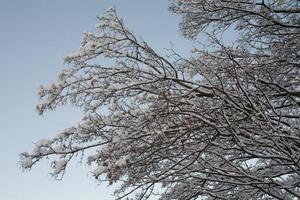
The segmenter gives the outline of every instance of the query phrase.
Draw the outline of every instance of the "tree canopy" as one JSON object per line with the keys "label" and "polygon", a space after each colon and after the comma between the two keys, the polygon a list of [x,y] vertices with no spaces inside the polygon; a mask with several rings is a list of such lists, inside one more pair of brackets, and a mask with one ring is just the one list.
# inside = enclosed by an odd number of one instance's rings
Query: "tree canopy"
{"label": "tree canopy", "polygon": [[[195,42],[195,47],[189,58],[184,58],[173,50],[167,55],[161,55],[148,44],[128,30],[114,8],[109,9],[100,19],[94,33],[85,33],[79,51],[66,56],[65,61],[70,66],[62,71],[55,82],[48,86],[41,86],[38,93],[41,98],[37,108],[40,114],[68,103],[81,108],[85,113],[79,125],[66,129],[49,140],[40,140],[32,151],[21,154],[21,164],[24,169],[28,169],[44,158],[52,158],[53,176],[60,177],[73,157],[80,156],[95,169],[92,172],[95,178],[118,186],[115,192],[116,199],[148,199],[154,197],[162,200],[233,199],[263,200],[272,199],[300,199],[300,193],[300,47],[300,1],[294,0],[171,0],[169,10],[182,16],[181,31],[184,36]],[[239,35],[233,45],[223,44],[221,34],[231,29]],[[209,41],[205,47],[197,45],[200,33],[205,34]],[[111,60],[110,64],[101,64],[101,58]]]}

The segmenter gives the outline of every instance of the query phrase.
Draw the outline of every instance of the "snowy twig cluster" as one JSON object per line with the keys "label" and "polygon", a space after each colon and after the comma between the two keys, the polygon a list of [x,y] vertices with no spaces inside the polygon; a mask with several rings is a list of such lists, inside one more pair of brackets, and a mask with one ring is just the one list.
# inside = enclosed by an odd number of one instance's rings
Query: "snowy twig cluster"
{"label": "snowy twig cluster", "polygon": [[[206,49],[194,48],[190,58],[183,58],[172,50],[169,56],[161,56],[144,41],[135,37],[124,25],[122,20],[117,16],[115,8],[111,8],[99,20],[95,33],[86,33],[79,51],[66,56],[65,61],[69,65],[50,86],[42,86],[39,91],[41,100],[37,107],[41,114],[47,110],[52,110],[68,102],[83,109],[84,117],[79,125],[67,129],[49,140],[41,140],[31,153],[21,153],[22,168],[27,169],[45,157],[53,158],[53,174],[58,177],[64,173],[69,162],[74,156],[83,155],[86,151],[95,153],[84,157],[89,165],[94,166],[93,175],[100,180],[108,180],[109,184],[120,183],[115,195],[119,199],[148,199],[155,196],[162,200],[215,199],[245,199],[249,200],[286,199],[300,199],[300,193],[300,55],[300,8],[299,1],[291,0],[276,0],[272,1],[260,0],[173,0],[169,10],[183,16],[181,27],[183,35],[197,42],[197,34],[206,32],[211,44]],[[224,45],[219,36],[233,27],[239,35],[233,46]],[[100,59],[110,59],[110,64],[102,65]]]}

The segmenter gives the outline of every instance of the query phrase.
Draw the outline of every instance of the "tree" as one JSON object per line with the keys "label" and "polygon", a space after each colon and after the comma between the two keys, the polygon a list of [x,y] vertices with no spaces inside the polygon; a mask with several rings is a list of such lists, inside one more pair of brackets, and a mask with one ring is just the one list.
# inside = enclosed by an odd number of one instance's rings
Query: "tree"
{"label": "tree", "polygon": [[[39,89],[40,102],[37,107],[39,114],[70,102],[84,110],[84,116],[80,124],[65,130],[49,140],[41,140],[31,153],[21,153],[21,161],[23,169],[29,169],[36,163],[46,157],[52,158],[53,175],[57,177],[63,175],[69,162],[73,157],[82,155],[93,168],[93,173],[96,179],[105,180],[112,184],[119,183],[115,194],[117,199],[148,199],[156,196],[162,200],[213,199],[300,199],[300,117],[299,113],[300,97],[300,2],[295,0],[276,0],[272,1],[260,0],[173,0],[169,10],[182,16],[181,30],[184,36],[196,42],[198,33],[205,33],[211,42],[205,47],[194,48],[190,58],[183,58],[172,49],[169,56],[161,56],[144,41],[135,37],[124,25],[122,20],[118,17],[114,8],[108,10],[104,16],[100,17],[96,32],[85,34],[79,52],[66,56],[65,61],[70,68],[64,69],[53,84]],[[239,35],[232,46],[222,44],[221,35],[229,29],[234,29]],[[98,65],[99,58],[110,59],[110,65]],[[84,157],[84,152],[94,153]]]}

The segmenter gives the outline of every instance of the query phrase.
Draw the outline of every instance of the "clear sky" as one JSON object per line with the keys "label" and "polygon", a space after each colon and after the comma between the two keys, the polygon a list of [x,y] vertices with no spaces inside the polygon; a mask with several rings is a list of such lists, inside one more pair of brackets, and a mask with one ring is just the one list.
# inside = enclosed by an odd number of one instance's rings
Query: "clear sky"
{"label": "clear sky", "polygon": [[142,36],[147,42],[160,51],[165,47],[169,48],[172,41],[175,48],[184,54],[188,55],[188,42],[180,36],[178,29],[179,18],[168,12],[167,7],[169,0],[84,0],[0,0],[0,109],[1,113],[0,118],[0,199],[7,200],[97,200],[107,200],[114,199],[109,195],[112,191],[103,184],[99,185],[89,174],[89,169],[85,164],[81,165],[75,160],[62,181],[56,181],[49,175],[50,169],[47,160],[34,167],[30,172],[22,172],[17,165],[19,152],[30,151],[33,147],[35,142],[41,139],[50,137],[57,132],[78,122],[81,117],[79,109],[68,107],[61,108],[53,112],[48,112],[41,116],[36,113],[35,106],[38,100],[36,94],[38,86],[55,80],[58,73],[63,67],[63,58],[64,54],[78,49],[83,31],[92,31],[97,22],[96,16],[104,12],[109,6],[116,5],[119,16],[123,17],[127,26],[137,34]]}

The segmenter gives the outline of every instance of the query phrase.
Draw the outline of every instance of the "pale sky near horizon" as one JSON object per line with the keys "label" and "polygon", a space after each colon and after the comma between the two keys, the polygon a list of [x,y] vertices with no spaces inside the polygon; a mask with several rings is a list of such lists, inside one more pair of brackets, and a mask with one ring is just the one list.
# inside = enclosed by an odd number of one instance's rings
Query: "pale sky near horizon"
{"label": "pale sky near horizon", "polygon": [[63,67],[63,55],[78,48],[84,31],[92,31],[97,23],[96,16],[102,14],[108,7],[115,5],[119,14],[124,20],[128,27],[159,51],[171,47],[170,42],[182,53],[188,55],[189,42],[180,36],[178,28],[179,18],[168,11],[168,0],[163,1],[159,0],[62,0],[0,0],[0,20],[1,24],[0,33],[0,108],[1,112],[0,119],[0,199],[7,200],[61,200],[65,199],[80,200],[112,200],[112,191],[103,184],[99,185],[88,172],[90,169],[84,164],[79,164],[77,159],[70,168],[62,181],[56,181],[50,175],[49,161],[45,160],[36,166],[29,172],[22,172],[17,165],[19,153],[32,150],[35,141],[45,138],[49,138],[59,131],[77,123],[81,117],[79,109],[68,107],[60,108],[53,112],[48,112],[40,117],[34,109],[37,102],[37,89],[40,84],[47,84],[55,80],[58,73]]}

